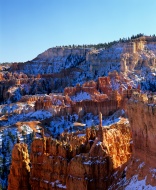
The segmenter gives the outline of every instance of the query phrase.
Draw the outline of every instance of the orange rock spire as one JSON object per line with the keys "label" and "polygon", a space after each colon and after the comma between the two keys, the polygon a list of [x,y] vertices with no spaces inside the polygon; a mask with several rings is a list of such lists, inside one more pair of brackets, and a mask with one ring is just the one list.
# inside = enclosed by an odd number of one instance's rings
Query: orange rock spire
{"label": "orange rock spire", "polygon": [[8,183],[9,181],[8,190],[30,190],[29,179],[30,169],[29,162],[30,164],[29,156],[28,152],[27,145],[23,143],[17,143],[14,147],[12,151],[12,164],[10,170],[9,178]]}
{"label": "orange rock spire", "polygon": [[103,135],[102,122],[102,114],[103,113],[99,112],[99,128],[98,137],[99,141],[103,142]]}

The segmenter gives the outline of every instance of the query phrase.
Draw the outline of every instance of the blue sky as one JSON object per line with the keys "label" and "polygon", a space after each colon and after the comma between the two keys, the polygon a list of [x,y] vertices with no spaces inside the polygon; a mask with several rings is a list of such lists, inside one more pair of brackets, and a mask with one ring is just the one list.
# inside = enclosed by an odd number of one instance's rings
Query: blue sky
{"label": "blue sky", "polygon": [[156,0],[83,0],[0,0],[0,62],[26,61],[35,58],[40,53],[51,47],[58,45],[81,44],[94,44],[107,42],[120,39],[118,38],[128,37],[138,33],[143,33],[147,35],[156,34]]}

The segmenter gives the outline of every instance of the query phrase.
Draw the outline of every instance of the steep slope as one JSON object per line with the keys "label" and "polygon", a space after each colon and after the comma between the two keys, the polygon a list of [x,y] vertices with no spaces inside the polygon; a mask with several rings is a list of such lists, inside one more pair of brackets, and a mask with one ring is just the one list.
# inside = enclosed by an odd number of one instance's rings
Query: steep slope
{"label": "steep slope", "polygon": [[155,144],[156,140],[155,134],[156,126],[155,128],[156,116],[156,97],[154,96],[148,96],[148,98],[146,94],[140,94],[138,93],[133,95],[131,99],[128,101],[127,110],[130,124],[132,131],[132,156],[128,163],[126,168],[124,170],[124,176],[119,176],[121,177],[119,181],[117,183],[110,187],[110,190],[115,189],[121,190],[123,189],[127,190],[134,189],[143,189],[147,190],[151,189],[152,190],[156,189],[156,172],[155,168],[156,152]]}
{"label": "steep slope", "polygon": [[128,111],[129,119],[131,125],[133,138],[133,143],[134,147],[133,152],[134,156],[138,157],[150,165],[153,166],[155,165],[155,155],[156,151],[155,142],[156,138],[155,133],[156,127],[155,129],[156,117],[156,105],[155,107],[156,101],[156,97],[154,96],[149,96],[147,97],[146,95],[136,94],[130,99],[127,107]]}

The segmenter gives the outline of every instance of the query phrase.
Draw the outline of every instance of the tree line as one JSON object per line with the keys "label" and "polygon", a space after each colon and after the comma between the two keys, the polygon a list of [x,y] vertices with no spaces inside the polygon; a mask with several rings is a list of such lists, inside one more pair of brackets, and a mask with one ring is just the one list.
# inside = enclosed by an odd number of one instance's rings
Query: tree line
{"label": "tree line", "polygon": [[[120,42],[122,43],[129,42],[140,37],[146,36],[142,33],[140,33],[136,35],[132,35],[131,37],[125,38],[120,38],[119,40],[115,40],[111,42],[106,43],[90,44],[77,45],[73,44],[74,45],[67,45],[57,46],[55,47],[68,48],[87,48],[102,49],[100,48],[105,49],[107,49],[111,47],[111,46],[116,44]],[[150,37],[156,37],[155,33],[154,35],[150,35]],[[156,40],[156,39],[154,40],[155,42]]]}

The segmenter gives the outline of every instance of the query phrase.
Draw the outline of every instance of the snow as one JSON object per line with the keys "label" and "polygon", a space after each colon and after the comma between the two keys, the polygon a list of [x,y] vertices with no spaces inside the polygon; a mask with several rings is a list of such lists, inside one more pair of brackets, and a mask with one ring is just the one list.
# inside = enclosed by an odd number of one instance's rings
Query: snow
{"label": "snow", "polygon": [[88,160],[83,162],[83,164],[88,165],[97,164],[95,165],[101,164],[105,164],[105,162],[104,158],[98,157],[91,157],[89,158],[93,160]]}
{"label": "snow", "polygon": [[102,122],[103,126],[107,126],[107,127],[111,126],[111,125],[116,123],[120,121],[121,120],[120,116],[119,118],[115,118],[111,120],[112,119],[107,119]]}
{"label": "snow", "polygon": [[68,114],[68,118],[63,116],[59,117],[57,117],[53,118],[53,119],[50,124],[50,126],[46,126],[46,127],[50,132],[51,130],[52,135],[55,137],[59,134],[60,134],[66,130],[71,131],[69,132],[76,131],[77,129],[81,130],[87,128],[85,127],[89,127],[93,126],[98,125],[99,121],[98,116],[94,116],[93,114],[89,113],[85,115],[84,115],[82,119],[81,123],[86,123],[86,125],[82,124],[84,126],[75,128],[74,125],[78,120],[78,116],[77,114],[69,115]]}
{"label": "snow", "polygon": [[143,162],[137,167],[140,169],[144,167],[145,165],[145,163]]}
{"label": "snow", "polygon": [[38,110],[38,111],[26,113],[27,114],[21,113],[23,114],[12,115],[8,117],[8,120],[3,120],[0,116],[0,126],[9,126],[14,124],[18,122],[19,121],[25,121],[25,120],[29,121],[38,120],[42,120],[48,118],[49,118],[53,115],[48,111],[42,110]]}
{"label": "snow", "polygon": [[78,93],[74,96],[72,96],[70,97],[72,101],[77,102],[79,102],[85,100],[91,100],[91,98],[90,94],[89,94],[85,92],[82,92]]}
{"label": "snow", "polygon": [[11,114],[16,113],[14,114],[21,113],[26,113],[32,111],[30,110],[34,110],[34,103],[29,104],[21,102],[16,102],[18,103],[14,103],[8,104],[0,105],[0,115],[4,115],[8,113],[9,114]]}
{"label": "snow", "polygon": [[[57,73],[63,70],[64,69],[72,68],[77,66],[82,63],[85,59],[85,53],[89,50],[85,49],[85,50],[80,48],[76,50],[75,49],[63,48],[50,48],[36,57],[36,59],[31,61],[31,64],[27,64],[23,69],[23,72],[27,74],[34,74],[36,75],[40,73],[40,74]],[[45,63],[47,64],[47,68],[45,68],[43,63]]]}
{"label": "snow", "polygon": [[22,125],[21,127],[22,131],[24,131],[26,134],[30,134],[34,131],[27,125]]}
{"label": "snow", "polygon": [[[13,101],[17,101],[20,100],[21,97],[20,88],[15,86],[11,86],[8,90],[8,91],[12,96],[10,97],[14,100]],[[11,102],[11,101],[9,98],[7,101],[8,103]]]}
{"label": "snow", "polygon": [[152,177],[155,178],[156,178],[156,169],[153,169],[153,168],[149,171],[152,173]]}
{"label": "snow", "polygon": [[155,190],[156,188],[156,187],[154,187],[150,185],[146,185],[146,178],[142,180],[139,181],[138,178],[138,176],[136,175],[132,177],[129,184],[125,187],[125,190],[135,190],[133,189],[138,190],[144,190],[142,189],[147,190]]}
{"label": "snow", "polygon": [[55,184],[57,186],[55,187],[63,188],[61,189],[66,189],[67,188],[66,185],[61,184],[59,180],[57,180],[53,182],[48,182],[48,181],[45,183],[50,183],[52,186],[53,188]]}
{"label": "snow", "polygon": [[100,140],[96,145],[98,146],[102,144],[102,142]]}
{"label": "snow", "polygon": [[[42,110],[38,110],[38,111],[31,113],[30,117],[33,118],[35,118],[37,120],[42,120],[50,117],[53,115],[48,111]],[[28,116],[30,115],[28,114],[27,114]]]}
{"label": "snow", "polygon": [[[91,127],[95,127],[95,129],[98,124],[99,126],[99,117],[98,115],[94,115],[91,113],[86,113],[81,119],[81,123],[86,124],[80,127],[76,127],[74,126],[78,121],[78,114],[68,115],[68,117],[61,116],[59,117],[54,117],[50,124],[50,126],[46,125],[45,128],[49,131],[50,131],[53,137],[56,137],[65,131],[70,132],[74,132],[78,130],[79,129],[80,131],[86,128]],[[110,126],[115,123],[120,121],[123,118],[119,117],[120,114],[118,110],[117,114],[115,113],[111,116],[104,118],[103,117],[102,123],[104,128],[106,125],[106,127]],[[127,123],[128,123],[128,120],[125,119],[124,122]],[[121,114],[124,114],[124,112],[122,109]],[[80,134],[79,136],[81,136]]]}
{"label": "snow", "polygon": [[83,137],[87,134],[80,134],[76,135],[79,137]]}
{"label": "snow", "polygon": [[156,173],[156,169],[151,168],[153,169],[149,170],[154,173]]}
{"label": "snow", "polygon": [[90,160],[82,163],[86,165],[91,165],[92,163]]}
{"label": "snow", "polygon": [[156,44],[147,44],[145,47],[149,50],[154,51],[155,53],[156,49]]}
{"label": "snow", "polygon": [[65,186],[67,185],[58,184],[57,183],[57,187],[64,189],[68,188]]}

